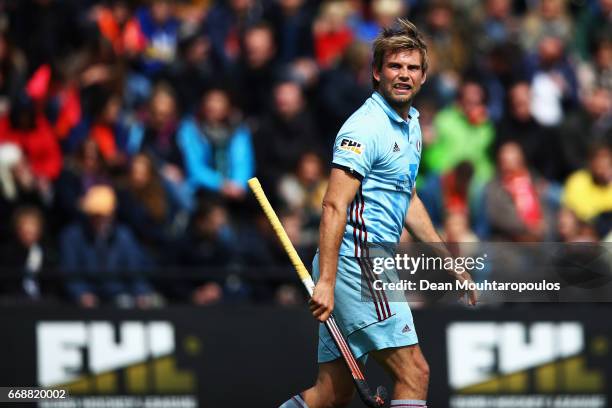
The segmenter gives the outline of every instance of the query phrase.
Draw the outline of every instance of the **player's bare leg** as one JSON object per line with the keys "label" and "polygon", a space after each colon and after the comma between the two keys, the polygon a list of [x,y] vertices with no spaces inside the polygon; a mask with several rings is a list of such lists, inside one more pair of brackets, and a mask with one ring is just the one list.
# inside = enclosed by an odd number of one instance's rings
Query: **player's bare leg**
{"label": "player's bare leg", "polygon": [[[369,353],[378,363],[382,365],[391,376],[395,383],[391,407],[394,406],[393,402],[397,400],[406,401],[406,400],[417,401],[413,406],[425,406],[427,395],[429,380],[429,367],[418,345],[404,347],[383,349]],[[396,406],[402,406],[402,404],[396,404]]]}
{"label": "player's bare leg", "polygon": [[[300,396],[305,403],[307,408],[338,408],[347,406],[353,398],[355,391],[354,385],[350,374],[343,360],[340,358],[333,361],[319,364],[319,370],[316,382],[312,387],[304,391]],[[293,407],[291,399],[284,404],[279,408],[289,407]],[[297,404],[294,406],[304,408]]]}
{"label": "player's bare leg", "polygon": [[314,386],[304,392],[304,398],[309,408],[330,408],[343,407],[349,404],[354,396],[355,390],[352,379],[344,361],[340,358],[333,361],[319,364],[319,370],[316,382]]}

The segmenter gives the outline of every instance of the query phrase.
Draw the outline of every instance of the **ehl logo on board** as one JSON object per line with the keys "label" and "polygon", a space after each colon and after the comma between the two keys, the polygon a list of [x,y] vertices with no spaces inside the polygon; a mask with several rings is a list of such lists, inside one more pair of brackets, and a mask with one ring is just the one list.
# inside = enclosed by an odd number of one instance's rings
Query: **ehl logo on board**
{"label": "ehl logo on board", "polygon": [[606,392],[606,379],[603,371],[589,366],[591,359],[608,355],[607,339],[601,336],[592,338],[587,342],[582,324],[578,322],[550,322],[542,321],[528,324],[520,322],[458,322],[450,324],[447,329],[448,382],[454,393],[448,406],[467,408],[486,405],[492,407],[507,403],[513,398],[521,402],[521,406],[537,406],[554,408],[578,406],[592,408],[607,407]]}
{"label": "ehl logo on board", "polygon": [[175,355],[175,334],[173,325],[166,321],[128,321],[117,324],[107,321],[84,322],[80,321],[68,321],[46,322],[38,322],[36,329],[37,345],[37,378],[39,386],[67,388],[71,396],[75,395],[98,394],[113,395],[118,393],[130,395],[155,394],[188,394],[196,391],[195,375],[190,371],[178,368]]}

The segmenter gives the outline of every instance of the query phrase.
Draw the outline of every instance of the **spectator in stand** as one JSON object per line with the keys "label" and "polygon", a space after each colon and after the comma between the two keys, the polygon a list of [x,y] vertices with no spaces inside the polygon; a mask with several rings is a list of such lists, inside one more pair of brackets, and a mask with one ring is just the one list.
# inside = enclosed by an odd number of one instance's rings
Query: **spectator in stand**
{"label": "spectator in stand", "polygon": [[[265,215],[255,212],[253,222],[242,225],[237,234],[237,242],[236,246],[241,264],[262,268],[278,266],[288,266],[289,262],[287,256],[274,233]],[[284,211],[280,211],[279,219],[284,214]],[[274,206],[278,209],[278,204]]]}
{"label": "spectator in stand", "polygon": [[260,117],[270,110],[271,101],[269,95],[274,83],[279,75],[278,68],[274,60],[276,53],[276,47],[272,30],[268,25],[261,23],[247,29],[244,36],[244,49],[232,78],[235,78],[234,92],[241,94],[241,109],[247,118]]}
{"label": "spectator in stand", "polygon": [[81,105],[79,83],[72,77],[76,76],[75,67],[61,69],[57,66],[54,67],[50,64],[44,64],[36,69],[29,78],[23,89],[28,101],[31,102],[37,112],[44,112],[45,117],[52,125],[55,136],[63,142],[62,151],[66,144],[64,140],[81,121]]}
{"label": "spectator in stand", "polygon": [[48,184],[59,176],[62,166],[63,157],[56,137],[51,126],[44,113],[35,107],[32,101],[27,96],[23,96],[12,106],[9,116],[0,119],[0,143],[14,143],[21,148],[38,182]]}
{"label": "spectator in stand", "polygon": [[597,236],[592,225],[580,220],[573,211],[563,207],[558,213],[557,220],[557,234],[560,241],[565,243],[580,242],[597,242]]}
{"label": "spectator in stand", "polygon": [[94,104],[96,99],[101,96],[97,93],[101,90],[111,93],[122,93],[124,86],[126,60],[122,57],[117,55],[109,43],[105,42],[100,37],[90,43],[81,53],[74,56],[75,60],[74,65],[71,70],[76,72],[65,73],[66,76],[74,76],[71,78],[67,78],[81,87],[84,101],[84,105]]}
{"label": "spectator in stand", "polygon": [[[218,80],[220,73],[215,73],[210,56],[210,41],[199,32],[195,32],[180,38],[179,45],[179,55],[162,75],[176,89],[177,99],[180,101],[181,109],[186,112],[190,112],[195,109],[199,99],[204,91],[212,86],[214,81]],[[152,93],[155,94],[156,88]]]}
{"label": "spectator in stand", "polygon": [[219,200],[211,199],[201,202],[194,214],[190,226],[183,239],[177,242],[177,260],[179,265],[194,268],[200,267],[204,265],[208,266],[225,267],[235,263],[233,246],[235,238],[235,234],[229,222],[228,213]]}
{"label": "spectator in stand", "polygon": [[[39,181],[33,173],[28,163],[19,147],[13,144],[0,144],[0,220],[10,220],[16,210],[22,205],[34,206],[41,209],[49,210],[52,190],[49,187],[48,183]],[[2,222],[0,225],[0,244],[11,235],[11,226],[9,222]]]}
{"label": "spectator in stand", "polygon": [[508,142],[500,147],[497,160],[498,169],[496,177],[489,183],[486,189],[486,212],[490,224],[492,237],[503,240],[525,242],[540,241],[547,238],[551,223],[547,220],[548,210],[542,198],[542,180],[532,174],[525,163],[524,156],[519,145],[515,142]]}
{"label": "spectator in stand", "polygon": [[294,245],[298,253],[302,259],[308,259],[314,257],[318,247],[318,235],[314,230],[318,228],[312,225],[308,226],[305,223],[305,219],[299,211],[294,211],[286,209],[281,213],[279,218],[291,241]]}
{"label": "spectator in stand", "polygon": [[116,195],[111,187],[96,184],[88,190],[82,201],[82,208],[85,218],[67,226],[60,236],[60,263],[65,276],[66,290],[70,298],[82,307],[90,308],[95,307],[103,301],[110,301],[120,306],[129,307],[134,305],[144,308],[151,306],[153,292],[151,286],[140,274],[151,264],[145,257],[138,243],[128,228],[115,222],[114,218],[116,203]]}
{"label": "spectator in stand", "polygon": [[300,84],[308,101],[314,102],[318,95],[319,82],[321,70],[313,58],[307,57],[296,58],[292,63],[282,66],[281,67],[281,73],[280,78],[290,78]]}
{"label": "spectator in stand", "polygon": [[99,6],[92,9],[92,17],[96,24],[98,30],[103,38],[111,44],[114,51],[117,55],[122,55],[126,52],[126,48],[132,50],[138,49],[141,39],[136,26],[137,22],[131,19],[132,11],[128,0],[108,0],[106,5]]}
{"label": "spectator in stand", "polygon": [[565,207],[573,211],[581,221],[590,222],[594,221],[599,216],[612,211],[612,151],[610,146],[598,144],[591,147],[588,163],[588,167],[577,171],[570,175],[565,184],[562,202]]}
{"label": "spectator in stand", "polygon": [[286,174],[282,178],[278,184],[279,194],[285,207],[290,210],[305,214],[309,214],[318,218],[321,214],[323,197],[327,184],[327,178],[325,177],[323,164],[319,156],[313,152],[307,152],[300,157],[295,172]]}
{"label": "spectator in stand", "polygon": [[562,151],[562,160],[566,167],[566,174],[584,167],[587,161],[589,146],[598,143],[605,143],[612,144],[612,91],[602,88],[597,88],[585,95],[582,106],[568,114],[562,124],[559,131]]}
{"label": "spectator in stand", "polygon": [[132,156],[140,152],[148,154],[154,161],[157,168],[171,179],[183,178],[182,170],[183,164],[182,156],[176,140],[176,136],[178,128],[178,117],[177,100],[173,90],[169,85],[161,84],[153,90],[147,111],[142,115],[142,120],[134,123],[130,129],[127,145],[128,153]]}
{"label": "spectator in stand", "polygon": [[249,128],[242,122],[237,112],[232,105],[228,92],[221,89],[212,89],[204,94],[198,113],[195,117],[189,117],[181,123],[178,134],[178,141],[184,160],[188,182],[193,191],[202,189],[217,193],[229,200],[240,201],[245,197],[248,179],[254,175],[254,155]]}
{"label": "spectator in stand", "polygon": [[125,162],[126,158],[125,152],[127,136],[127,130],[121,120],[121,98],[115,94],[110,95],[106,94],[98,101],[98,105],[95,110],[94,119],[90,128],[88,137],[95,141],[102,155],[107,163],[112,167],[121,165]]}
{"label": "spectator in stand", "polygon": [[16,299],[23,298],[33,300],[39,300],[42,294],[49,295],[49,284],[41,282],[41,274],[44,269],[54,265],[53,255],[43,240],[43,228],[44,220],[42,212],[37,207],[23,206],[17,209],[13,216],[13,239],[3,247],[1,252],[2,266],[11,276],[2,285],[2,293]]}
{"label": "spectator in stand", "polygon": [[183,157],[179,147],[177,137],[179,122],[177,104],[177,99],[172,88],[164,84],[159,84],[153,91],[147,110],[140,121],[134,122],[130,128],[127,145],[128,154],[132,156],[140,152],[146,153],[153,161],[156,171],[160,173],[165,187],[175,202],[184,210],[190,210],[192,206],[192,197],[185,179]]}
{"label": "spectator in stand", "polygon": [[176,11],[175,13],[177,17],[181,22],[181,31],[185,30],[188,31],[196,31],[202,24],[206,15],[209,11],[211,5],[209,0],[189,0],[185,1],[181,1],[176,3]]}
{"label": "spectator in stand", "polygon": [[535,6],[524,19],[521,29],[521,41],[524,49],[529,52],[535,51],[543,38],[548,37],[558,38],[563,44],[569,44],[572,39],[573,29],[572,21],[567,13],[566,0],[538,0],[534,2]]}
{"label": "spectator in stand", "polygon": [[322,209],[323,196],[326,190],[328,181],[324,171],[323,164],[320,157],[315,152],[308,152],[303,154],[299,161],[295,172],[283,176],[278,184],[278,194],[284,206],[295,215],[300,217],[301,233],[301,241],[303,245],[314,247],[316,248],[318,241],[318,230]]}
{"label": "spectator in stand", "polygon": [[321,3],[319,14],[316,19],[313,26],[315,55],[317,63],[323,68],[331,68],[340,60],[346,49],[352,41],[354,35],[348,23],[348,18],[350,11],[350,6],[346,0],[332,0]]}
{"label": "spectator in stand", "polygon": [[469,52],[467,47],[466,34],[460,31],[461,23],[456,21],[456,17],[452,3],[447,0],[434,0],[428,3],[429,7],[427,11],[424,29],[429,39],[428,53],[436,62],[436,68],[439,75],[447,78],[446,81],[459,83],[459,75],[468,65]]}
{"label": "spectator in stand", "polygon": [[475,61],[466,72],[465,77],[478,78],[478,82],[481,84],[487,95],[487,108],[490,118],[494,123],[498,123],[502,118],[507,107],[507,93],[512,84],[524,78],[524,69],[520,66],[520,62],[523,58],[521,50],[513,44],[504,44],[496,45],[482,53],[482,56]]}
{"label": "spectator in stand", "polygon": [[268,191],[275,191],[279,181],[283,175],[292,171],[302,155],[308,150],[316,149],[318,145],[318,130],[310,112],[306,107],[302,91],[297,83],[288,81],[278,83],[273,89],[274,101],[274,111],[263,119],[262,123],[254,137],[254,142],[259,176]]}
{"label": "spectator in stand", "polygon": [[127,24],[125,29],[124,38],[126,55],[132,63],[130,71],[125,82],[124,93],[126,101],[129,106],[137,106],[149,97],[153,83],[170,64],[175,59],[178,43],[180,23],[175,17],[175,0],[151,0],[148,4],[137,9],[134,16]]}
{"label": "spectator in stand", "polygon": [[139,71],[147,77],[152,78],[165,66],[169,64],[175,57],[177,48],[180,23],[174,16],[174,0],[151,0],[149,5],[138,9],[125,34],[129,38],[136,38],[136,42],[129,42],[128,52],[139,55]]}
{"label": "spectator in stand", "polygon": [[485,236],[487,232],[487,223],[481,208],[483,206],[482,187],[475,182],[473,166],[468,161],[463,161],[453,168],[441,174],[433,173],[428,175],[419,190],[419,196],[427,209],[432,221],[437,228],[443,228],[447,212],[462,213],[466,215],[476,231],[481,236]]}
{"label": "spectator in stand", "polygon": [[608,40],[612,34],[611,24],[612,22],[612,0],[597,0],[582,8],[578,21],[575,38],[576,46],[579,53],[583,60],[589,60],[596,47],[595,44],[603,38],[608,37]]}
{"label": "spectator in stand", "polygon": [[81,90],[77,81],[73,79],[71,73],[66,73],[60,78],[56,78],[51,87],[53,91],[48,94],[48,104],[55,110],[54,131],[61,144],[63,152],[68,151],[68,142],[71,133],[78,125],[82,118]]}
{"label": "spectator in stand", "polygon": [[[372,43],[378,33],[381,29],[391,27],[397,18],[407,15],[408,4],[401,0],[375,0],[370,3],[370,7],[369,13],[365,9],[368,7],[362,1],[358,2],[352,2],[354,11],[353,15],[350,18],[350,24],[355,34],[357,40],[370,44]],[[370,19],[364,18],[364,13],[366,17],[370,17]]]}
{"label": "spectator in stand", "polygon": [[312,31],[313,13],[312,6],[303,0],[277,0],[272,3],[269,9],[264,15],[264,19],[270,23],[274,33],[275,41],[278,46],[278,60],[282,63],[288,63],[302,57],[312,57],[314,52]]}
{"label": "spectator in stand", "polygon": [[493,166],[489,157],[489,150],[494,142],[495,132],[493,125],[488,117],[484,92],[481,86],[475,82],[467,81],[460,88],[456,104],[439,112],[434,119],[435,138],[432,144],[424,150],[423,162],[429,170],[439,173],[446,172],[464,160],[472,164],[475,172],[475,181],[481,185],[491,178],[493,171]]}
{"label": "spectator in stand", "polygon": [[501,121],[496,129],[496,145],[500,146],[509,141],[513,141],[519,144],[525,156],[526,161],[530,167],[547,179],[561,181],[565,175],[562,163],[559,159],[560,155],[559,145],[556,132],[539,124],[534,118],[531,112],[531,90],[528,82],[518,82],[509,89],[509,108],[507,114]]}
{"label": "spectator in stand", "polygon": [[210,11],[206,20],[204,31],[211,42],[213,60],[216,70],[223,71],[230,69],[238,60],[240,56],[240,40],[245,36],[248,29],[260,22],[261,16],[261,9],[258,4],[257,0],[229,0],[226,2],[219,2],[214,5]]}
{"label": "spectator in stand", "polygon": [[486,0],[484,8],[484,14],[479,21],[475,22],[479,33],[476,39],[476,45],[482,53],[489,49],[509,43],[515,43],[518,39],[520,28],[519,20],[513,15],[512,4],[512,0]]}
{"label": "spectator in stand", "polygon": [[538,44],[537,52],[528,56],[525,63],[527,74],[530,80],[532,89],[532,112],[535,119],[544,126],[554,126],[560,124],[565,111],[575,107],[578,96],[578,86],[575,71],[564,51],[565,44],[561,38],[552,36],[545,36]]}
{"label": "spectator in stand", "polygon": [[[237,235],[236,246],[241,264],[247,265],[260,274],[260,279],[255,280],[251,286],[252,294],[251,298],[255,301],[262,302],[268,302],[273,299],[278,290],[283,291],[285,286],[277,284],[284,279],[278,277],[285,276],[290,271],[291,265],[285,251],[280,244],[266,217],[260,212],[253,212],[251,218],[252,222],[242,226]],[[285,209],[279,209],[279,218],[301,258],[306,259],[313,256],[316,249],[303,244],[302,221],[300,215]],[[273,204],[278,209],[278,205]]]}
{"label": "spectator in stand", "polygon": [[59,177],[54,184],[54,208],[58,224],[64,226],[77,220],[80,214],[79,202],[89,188],[95,185],[106,184],[111,184],[111,180],[106,163],[96,143],[93,139],[86,139],[81,145],[75,154],[67,159],[64,167]]}
{"label": "spectator in stand", "polygon": [[319,102],[321,106],[319,115],[323,118],[320,122],[327,140],[322,146],[332,152],[332,144],[335,136],[342,124],[372,93],[370,50],[369,45],[355,40],[346,50],[338,66],[324,72],[321,79]]}
{"label": "spectator in stand", "polygon": [[581,96],[597,88],[604,88],[612,93],[612,32],[608,37],[600,39],[594,48],[594,55],[592,61],[586,61],[581,64],[578,69],[578,74],[581,90]]}
{"label": "spectator in stand", "polygon": [[216,200],[208,200],[200,205],[193,216],[188,230],[183,238],[177,242],[176,261],[183,273],[169,288],[169,297],[179,299],[191,299],[193,303],[201,305],[216,302],[222,298],[223,290],[227,276],[218,274],[206,276],[202,276],[200,269],[203,266],[220,269],[229,267],[236,262],[234,246],[236,237],[229,223],[227,210]]}
{"label": "spectator in stand", "polygon": [[59,88],[55,95],[49,93],[60,101],[60,116],[57,121],[58,137],[62,138],[63,149],[72,153],[89,134],[93,123],[102,110],[105,103],[113,96],[125,95],[126,100],[130,98],[129,88],[124,90],[124,84],[126,64],[124,60],[117,56],[109,43],[98,38],[90,43],[81,53],[72,56],[73,61],[61,70],[56,70],[62,73],[61,80],[55,79],[56,85],[51,86]]}
{"label": "spectator in stand", "polygon": [[24,85],[26,78],[26,62],[24,57],[13,45],[10,41],[6,33],[0,33],[0,117],[4,116],[9,110],[11,100],[15,99]]}
{"label": "spectator in stand", "polygon": [[[23,159],[23,154],[19,146],[13,143],[0,143],[0,204],[0,213],[3,219],[10,216],[10,212],[5,212],[8,203],[16,199],[18,190],[17,187],[17,182],[13,172],[16,167]],[[3,228],[7,224],[0,224],[0,237],[6,237],[3,233],[9,231]]]}
{"label": "spectator in stand", "polygon": [[157,265],[165,265],[167,260],[163,250],[172,241],[171,227],[176,211],[176,207],[165,189],[161,179],[155,168],[151,157],[141,153],[133,157],[129,166],[127,179],[119,189],[117,193],[119,202],[117,214],[117,219],[133,231],[138,241],[142,243],[150,258],[155,259]]}

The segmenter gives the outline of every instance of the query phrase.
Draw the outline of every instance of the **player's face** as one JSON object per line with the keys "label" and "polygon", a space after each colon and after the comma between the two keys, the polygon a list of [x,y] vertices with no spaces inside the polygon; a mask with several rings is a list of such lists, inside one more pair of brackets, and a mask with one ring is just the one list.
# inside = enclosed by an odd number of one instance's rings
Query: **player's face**
{"label": "player's face", "polygon": [[410,105],[414,97],[418,92],[426,79],[426,75],[423,71],[422,66],[421,53],[417,50],[403,50],[393,53],[386,53],[383,59],[382,69],[378,70],[375,66],[373,73],[375,79],[379,81],[378,90],[387,101],[393,106],[400,107]]}

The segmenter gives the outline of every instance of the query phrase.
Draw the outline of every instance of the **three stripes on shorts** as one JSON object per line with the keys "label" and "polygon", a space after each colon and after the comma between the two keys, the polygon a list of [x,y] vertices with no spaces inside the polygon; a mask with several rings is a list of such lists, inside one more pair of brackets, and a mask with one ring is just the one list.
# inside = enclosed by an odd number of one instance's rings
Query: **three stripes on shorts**
{"label": "three stripes on shorts", "polygon": [[354,200],[349,207],[349,221],[353,228],[353,233],[355,252],[355,257],[361,269],[362,275],[365,279],[369,289],[371,297],[374,303],[378,319],[380,321],[384,320],[391,316],[391,312],[386,295],[384,291],[375,291],[373,287],[373,283],[375,279],[367,245],[367,229],[363,215],[365,204],[361,185]]}

